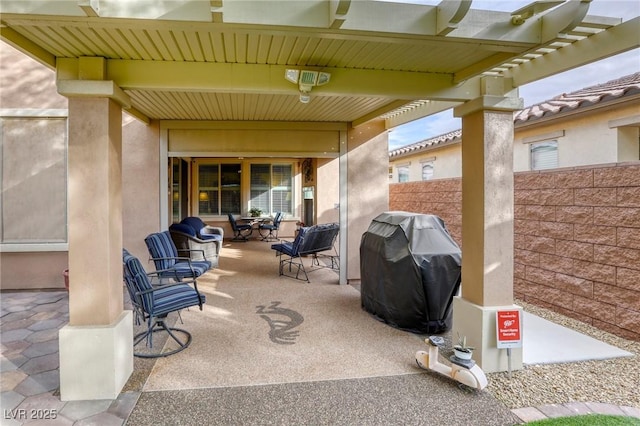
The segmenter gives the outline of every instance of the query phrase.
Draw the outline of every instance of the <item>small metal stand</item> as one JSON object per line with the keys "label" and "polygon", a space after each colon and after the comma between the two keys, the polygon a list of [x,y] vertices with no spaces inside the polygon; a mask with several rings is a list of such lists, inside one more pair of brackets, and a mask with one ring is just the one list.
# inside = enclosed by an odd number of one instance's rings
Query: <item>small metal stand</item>
{"label": "small metal stand", "polygon": [[444,341],[440,336],[432,336],[425,340],[429,348],[428,352],[422,351],[416,352],[416,361],[419,367],[436,372],[449,377],[465,385],[478,390],[484,389],[488,384],[484,371],[472,360],[463,360],[452,355],[449,359],[452,363],[451,367],[443,364],[438,361],[439,351],[439,347]]}

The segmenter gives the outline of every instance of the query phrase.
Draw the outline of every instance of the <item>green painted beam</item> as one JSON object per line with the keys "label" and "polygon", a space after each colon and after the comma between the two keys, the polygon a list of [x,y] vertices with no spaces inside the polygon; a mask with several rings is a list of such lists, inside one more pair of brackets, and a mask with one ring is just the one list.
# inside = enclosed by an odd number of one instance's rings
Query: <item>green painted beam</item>
{"label": "green painted beam", "polygon": [[517,87],[569,70],[640,47],[640,17],[636,17],[609,29],[540,57],[532,60],[505,72],[505,76],[513,78],[513,84]]}
{"label": "green painted beam", "polygon": [[[284,79],[287,66],[256,64],[226,64],[216,63],[107,60],[107,79],[115,81],[122,89],[189,91],[244,93],[298,94],[298,86]],[[481,93],[474,83],[454,84],[452,75],[441,73],[427,73],[355,69],[322,68],[318,70],[332,74],[329,84],[312,88],[312,94],[327,95],[386,97],[393,99],[434,99],[452,101],[463,101],[475,98]]]}

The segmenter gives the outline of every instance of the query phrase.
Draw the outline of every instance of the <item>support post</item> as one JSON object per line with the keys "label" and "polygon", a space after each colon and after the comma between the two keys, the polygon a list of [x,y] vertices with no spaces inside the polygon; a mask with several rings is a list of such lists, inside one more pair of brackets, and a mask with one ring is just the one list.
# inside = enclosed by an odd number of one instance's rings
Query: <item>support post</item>
{"label": "support post", "polygon": [[[462,266],[462,295],[454,298],[453,311],[453,333],[467,336],[469,344],[476,347],[474,358],[485,372],[506,371],[507,359],[505,352],[497,349],[495,311],[505,309],[522,309],[513,304],[513,199],[514,195],[513,172],[513,111],[522,108],[521,98],[506,96],[485,95],[458,107],[454,111],[456,116],[462,117],[462,243],[463,247]],[[514,368],[522,368],[522,350],[518,349],[512,352]],[[502,87],[503,81],[490,81],[485,88],[489,90]]]}
{"label": "support post", "polygon": [[[61,400],[115,399],[133,371],[133,329],[131,311],[123,311],[122,255],[122,114],[120,105],[108,97],[95,97],[86,92],[83,96],[69,95],[68,176],[69,214],[68,218],[70,287],[69,296],[69,324],[59,331]],[[91,88],[91,82],[80,81],[78,87]]]}

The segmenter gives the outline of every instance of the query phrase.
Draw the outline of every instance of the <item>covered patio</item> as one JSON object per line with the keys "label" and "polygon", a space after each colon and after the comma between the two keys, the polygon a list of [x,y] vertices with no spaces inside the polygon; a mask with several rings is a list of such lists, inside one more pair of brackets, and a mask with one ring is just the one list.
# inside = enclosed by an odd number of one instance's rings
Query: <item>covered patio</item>
{"label": "covered patio", "polygon": [[[597,361],[597,348],[589,349],[590,362],[537,365],[531,364],[508,380],[507,373],[490,373],[488,389],[478,393],[416,366],[414,353],[425,348],[424,337],[389,327],[360,309],[358,285],[339,286],[337,273],[324,269],[311,273],[311,283],[278,276],[277,260],[266,242],[228,243],[218,271],[200,279],[199,287],[208,297],[203,311],[192,309],[182,312],[182,322],[174,315],[169,320],[192,333],[194,340],[188,349],[164,359],[134,358],[134,372],[117,398],[61,402],[58,374],[57,330],[63,326],[68,314],[67,292],[31,292],[3,293],[2,301],[3,408],[14,414],[14,423],[4,415],[6,424],[20,424],[34,418],[19,418],[20,409],[36,408],[56,415],[57,424],[195,424],[449,424],[509,425],[536,418],[595,412],[640,417],[640,396],[634,390],[639,371],[636,360],[640,345],[590,328],[579,331],[633,353],[635,357],[609,357]],[[290,333],[271,334],[270,320],[286,324]],[[562,321],[559,315],[550,313],[552,322]],[[568,327],[578,324],[565,318]],[[581,403],[567,401],[568,395]],[[442,352],[444,360],[451,349]],[[445,334],[449,348],[450,333]]]}
{"label": "covered patio", "polygon": [[[334,220],[340,222],[340,285],[359,280],[358,245],[371,218],[388,208],[387,167],[387,129],[451,107],[463,120],[463,230],[465,245],[462,296],[455,301],[454,330],[469,336],[478,348],[477,361],[487,372],[504,371],[508,360],[494,345],[495,311],[500,308],[520,309],[513,301],[513,233],[512,112],[524,106],[516,93],[519,85],[638,47],[638,18],[627,21],[588,15],[589,1],[541,2],[509,13],[475,10],[468,1],[443,1],[437,6],[361,1],[232,1],[122,2],[104,0],[43,2],[4,1],[0,34],[3,40],[56,71],[58,92],[69,98],[68,135],[68,251],[70,271],[69,324],[61,332],[61,400],[114,398],[133,372],[132,352],[128,334],[133,318],[123,303],[121,251],[124,246],[144,257],[143,236],[167,227],[172,219],[174,194],[170,160],[238,162],[237,174],[245,170],[238,206],[242,214],[251,203],[248,167],[275,158],[290,165],[293,174],[292,217],[301,217],[302,160],[313,158],[312,180],[318,195],[313,218],[319,222]],[[122,128],[122,110],[146,124],[133,134]],[[184,214],[200,212],[199,192],[187,190]],[[522,351],[514,350],[514,368],[522,368]],[[87,345],[88,335],[103,335],[99,345]],[[129,161],[122,153],[133,148],[136,158]],[[205,219],[220,222],[222,209]]]}

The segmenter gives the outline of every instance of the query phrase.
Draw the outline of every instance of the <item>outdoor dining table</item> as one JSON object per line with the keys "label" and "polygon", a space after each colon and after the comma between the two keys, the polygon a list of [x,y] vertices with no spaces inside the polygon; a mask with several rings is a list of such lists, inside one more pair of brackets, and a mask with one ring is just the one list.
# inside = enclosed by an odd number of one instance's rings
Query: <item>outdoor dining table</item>
{"label": "outdoor dining table", "polygon": [[259,229],[259,225],[262,223],[267,222],[272,220],[272,218],[268,217],[251,217],[247,216],[245,217],[240,217],[240,220],[246,223],[250,223],[252,227],[252,231],[254,229]]}

